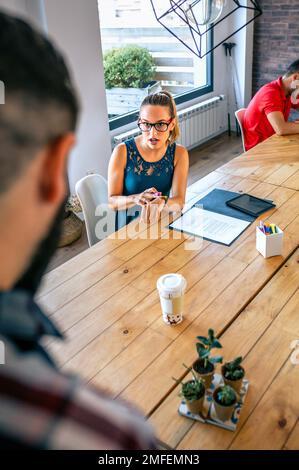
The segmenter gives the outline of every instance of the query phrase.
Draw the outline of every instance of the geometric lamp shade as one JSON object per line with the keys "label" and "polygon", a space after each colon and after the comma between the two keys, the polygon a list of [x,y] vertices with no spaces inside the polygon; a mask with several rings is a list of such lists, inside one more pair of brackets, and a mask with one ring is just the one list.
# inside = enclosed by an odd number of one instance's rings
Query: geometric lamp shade
{"label": "geometric lamp shade", "polygon": [[[163,2],[164,7],[162,11],[160,0],[150,0],[157,21],[192,52],[201,59],[217,47],[250,23],[256,18],[262,14],[262,10],[257,0],[229,0],[224,13],[225,0],[169,0],[169,2]],[[233,31],[229,32],[229,35],[224,34],[224,38],[218,41],[216,45],[208,46],[207,35],[211,30],[216,31],[223,22],[228,18],[237,13],[240,9],[252,11],[252,17],[246,21],[246,20]],[[189,28],[188,36],[180,34],[180,28],[176,27],[176,22],[182,24]]]}

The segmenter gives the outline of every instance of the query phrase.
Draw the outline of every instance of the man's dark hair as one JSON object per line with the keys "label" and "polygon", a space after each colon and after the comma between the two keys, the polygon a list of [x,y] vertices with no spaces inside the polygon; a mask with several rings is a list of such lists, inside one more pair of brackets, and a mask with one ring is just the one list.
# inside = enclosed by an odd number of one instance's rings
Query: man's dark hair
{"label": "man's dark hair", "polygon": [[291,63],[287,70],[285,74],[285,77],[288,77],[295,73],[298,73],[299,71],[299,60],[297,60],[292,63],[292,65]]}
{"label": "man's dark hair", "polygon": [[78,103],[75,91],[66,65],[62,56],[54,47],[49,40],[24,21],[0,12],[0,80],[4,85],[5,103],[0,105],[0,194],[10,187],[39,149],[70,131],[75,129],[78,111]]}

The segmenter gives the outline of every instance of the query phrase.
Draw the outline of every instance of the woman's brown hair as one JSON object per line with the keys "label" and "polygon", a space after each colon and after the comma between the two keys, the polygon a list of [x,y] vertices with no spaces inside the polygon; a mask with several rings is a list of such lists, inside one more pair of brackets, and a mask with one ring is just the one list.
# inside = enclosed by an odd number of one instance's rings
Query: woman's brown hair
{"label": "woman's brown hair", "polygon": [[170,130],[169,140],[168,138],[170,144],[174,143],[180,135],[180,131],[178,121],[177,111],[175,102],[171,94],[167,91],[161,91],[156,93],[151,94],[145,97],[141,104],[140,109],[144,106],[149,105],[160,106],[164,106],[169,108],[170,114],[172,119],[175,119],[175,126],[171,132]]}

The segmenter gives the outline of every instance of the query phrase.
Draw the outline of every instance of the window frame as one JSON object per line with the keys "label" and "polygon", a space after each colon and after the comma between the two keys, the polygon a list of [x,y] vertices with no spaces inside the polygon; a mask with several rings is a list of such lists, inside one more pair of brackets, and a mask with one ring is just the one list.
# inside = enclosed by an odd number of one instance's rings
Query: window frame
{"label": "window frame", "polygon": [[[213,51],[207,54],[207,83],[205,86],[194,89],[193,91],[189,91],[178,95],[174,98],[176,105],[191,101],[204,95],[210,93],[214,91],[214,53]],[[109,119],[109,130],[112,131],[134,122],[138,119],[139,109],[120,116]],[[213,29],[208,34],[208,49],[211,50],[213,49],[214,41]]]}

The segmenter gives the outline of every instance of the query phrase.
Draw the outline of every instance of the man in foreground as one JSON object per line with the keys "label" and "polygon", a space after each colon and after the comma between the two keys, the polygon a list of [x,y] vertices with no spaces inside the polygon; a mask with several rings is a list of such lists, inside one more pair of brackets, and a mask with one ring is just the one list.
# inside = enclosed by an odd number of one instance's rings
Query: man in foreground
{"label": "man in foreground", "polygon": [[155,449],[155,441],[150,427],[138,413],[127,405],[113,400],[100,390],[84,386],[78,377],[64,374],[58,371],[54,362],[40,343],[44,335],[61,336],[58,330],[39,308],[33,298],[44,270],[56,246],[67,193],[66,169],[68,155],[75,142],[74,132],[78,113],[77,98],[64,60],[50,42],[24,22],[0,12],[0,79],[5,85],[5,104],[0,105],[0,330],[0,344],[5,351],[5,363],[0,365],[0,447],[8,449],[21,448],[50,449]]}

